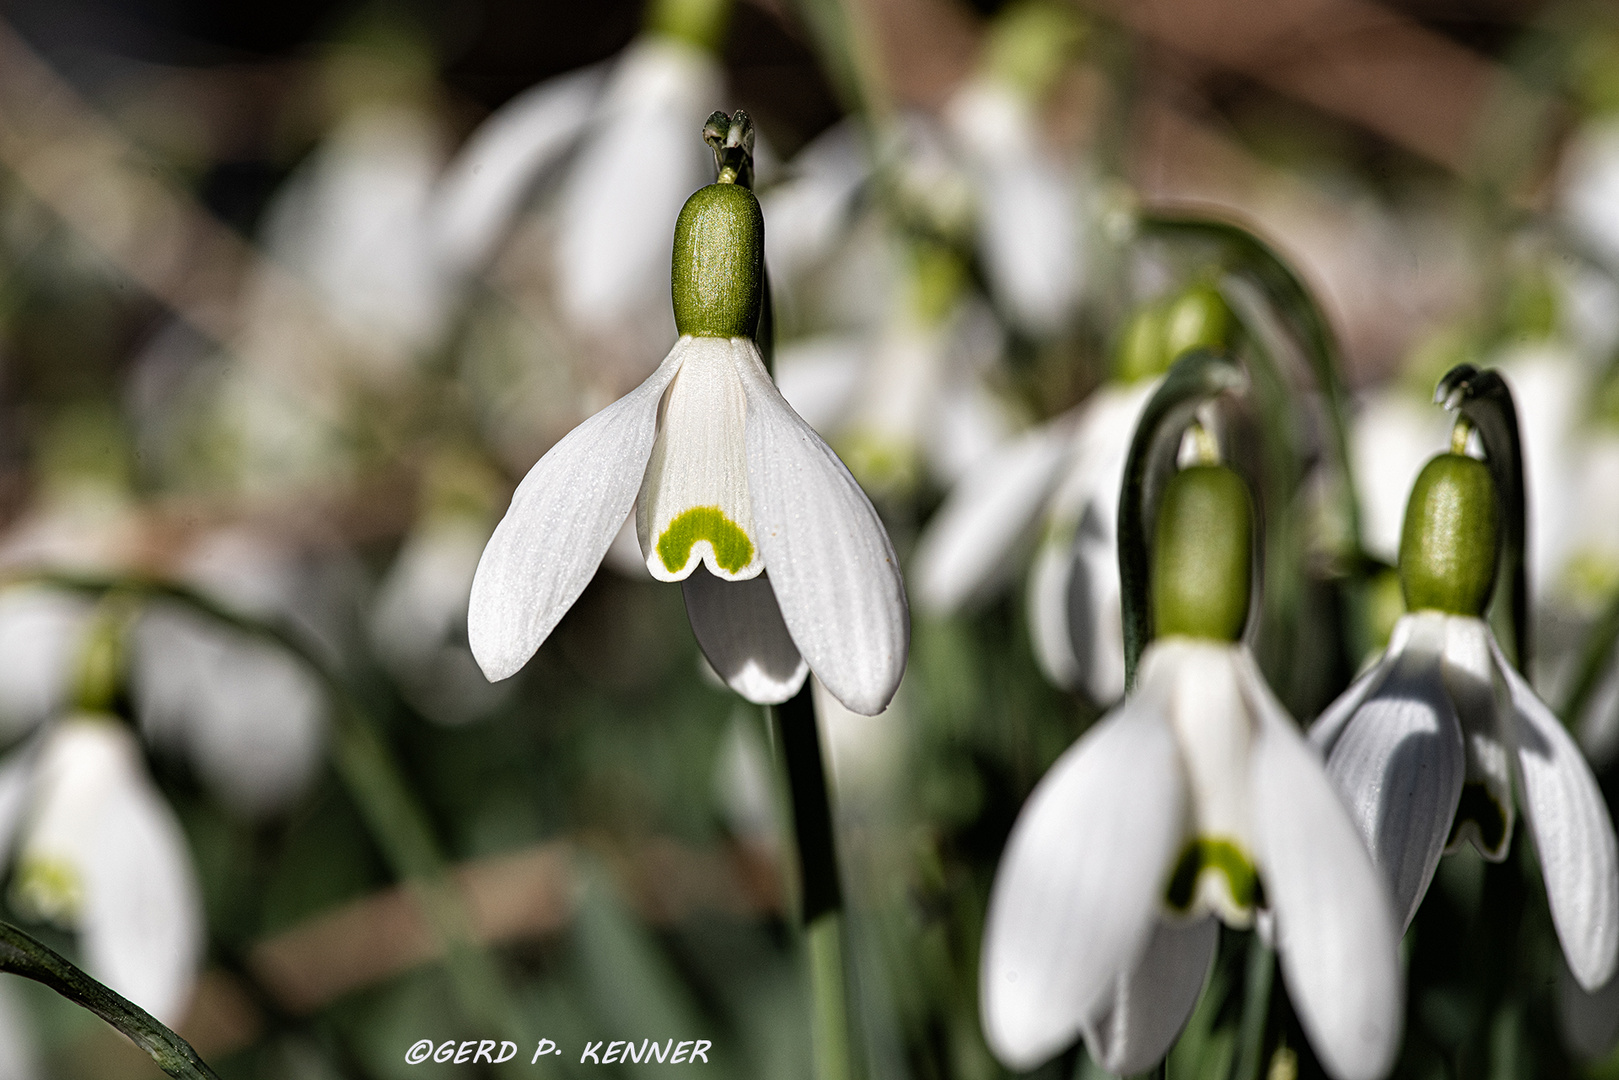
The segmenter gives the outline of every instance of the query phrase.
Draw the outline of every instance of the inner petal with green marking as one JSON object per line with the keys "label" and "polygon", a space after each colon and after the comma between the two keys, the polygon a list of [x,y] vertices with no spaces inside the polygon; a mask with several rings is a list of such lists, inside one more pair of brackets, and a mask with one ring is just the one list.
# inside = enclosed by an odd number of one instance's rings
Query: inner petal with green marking
{"label": "inner petal with green marking", "polygon": [[1198,837],[1187,844],[1177,860],[1165,893],[1166,904],[1175,912],[1191,915],[1212,911],[1228,925],[1239,929],[1251,925],[1254,909],[1263,905],[1263,892],[1253,860],[1233,841],[1218,837]]}
{"label": "inner petal with green marking", "polygon": [[737,581],[757,576],[764,568],[755,535],[747,473],[745,396],[736,364],[754,361],[749,351],[755,348],[748,339],[690,338],[685,345],[686,357],[663,402],[658,432],[637,506],[637,531],[650,573],[660,581],[684,580],[700,563],[718,577]]}

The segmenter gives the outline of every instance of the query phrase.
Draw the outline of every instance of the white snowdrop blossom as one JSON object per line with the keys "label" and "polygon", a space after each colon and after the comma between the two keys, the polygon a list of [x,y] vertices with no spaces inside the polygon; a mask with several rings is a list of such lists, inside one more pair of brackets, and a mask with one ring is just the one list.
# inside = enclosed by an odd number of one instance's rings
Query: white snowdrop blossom
{"label": "white snowdrop blossom", "polygon": [[874,715],[890,701],[902,673],[909,635],[907,608],[896,556],[873,506],[831,449],[780,397],[751,338],[685,335],[643,385],[586,421],[551,449],[525,477],[483,554],[472,586],[468,637],[475,657],[490,680],[506,679],[526,663],[587,585],[631,509],[649,570],[658,580],[682,582],[692,627],[714,669],[739,693],[756,702],[785,702],[812,670],[838,699],[857,712]]}
{"label": "white snowdrop blossom", "polygon": [[982,598],[1004,583],[1024,542],[1038,527],[1039,539],[1028,587],[1030,629],[1037,659],[1049,680],[1066,689],[1082,689],[1096,702],[1116,701],[1124,690],[1124,664],[1116,534],[1116,518],[1124,464],[1135,425],[1156,384],[1155,380],[1105,383],[1078,408],[1007,443],[987,457],[956,486],[921,535],[914,564],[918,603],[931,613],[944,616]]}
{"label": "white snowdrop blossom", "polygon": [[1328,771],[1343,794],[1375,860],[1391,884],[1398,913],[1408,925],[1427,890],[1442,853],[1470,841],[1487,859],[1505,859],[1514,826],[1514,805],[1523,809],[1539,857],[1554,925],[1570,969],[1582,988],[1593,990],[1607,982],[1619,961],[1619,860],[1613,826],[1597,783],[1567,730],[1502,653],[1488,624],[1476,617],[1423,609],[1400,619],[1384,656],[1314,723],[1309,740],[1327,756]]}
{"label": "white snowdrop blossom", "polygon": [[450,726],[470,722],[485,716],[509,697],[510,685],[492,684],[482,677],[465,641],[468,601],[477,565],[491,530],[485,522],[465,513],[431,514],[409,534],[380,586],[369,622],[370,635],[380,658],[395,675],[408,699],[430,719]]}
{"label": "white snowdrop blossom", "polygon": [[967,82],[947,103],[943,116],[963,155],[975,189],[978,244],[994,295],[1021,325],[1043,334],[1058,330],[1069,315],[1082,285],[1079,191],[1075,177],[1042,145],[1034,102],[999,79],[979,78]]}
{"label": "white snowdrop blossom", "polygon": [[435,209],[438,244],[448,264],[474,271],[489,259],[512,218],[547,168],[571,153],[557,194],[554,259],[563,312],[582,329],[599,333],[619,330],[626,319],[640,321],[656,314],[659,334],[667,333],[667,317],[661,311],[671,251],[670,228],[686,198],[712,177],[710,153],[692,134],[700,130],[723,86],[718,61],[704,49],[665,34],[645,33],[603,71],[595,68],[561,77],[518,96],[491,117],[474,133],[441,182]]}
{"label": "white snowdrop blossom", "polygon": [[1380,878],[1331,780],[1241,644],[1175,636],[1153,641],[1142,655],[1138,689],[1060,757],[1031,795],[1013,829],[991,892],[982,959],[982,1015],[990,1045],[1012,1069],[1031,1068],[1082,1035],[1093,1058],[1111,1073],[1128,1074],[1146,1069],[1165,1055],[1193,1009],[1214,956],[1217,919],[1242,928],[1268,909],[1284,979],[1306,1034],[1329,1074],[1342,1080],[1386,1075],[1397,1049],[1403,1008],[1397,925]]}
{"label": "white snowdrop blossom", "polygon": [[184,835],[173,813],[151,783],[134,736],[118,719],[102,714],[74,714],[53,722],[37,741],[14,752],[0,768],[0,841],[12,855],[12,904],[21,912],[78,931],[87,971],[167,1024],[179,1022],[188,1007],[204,948],[204,920],[200,892]]}

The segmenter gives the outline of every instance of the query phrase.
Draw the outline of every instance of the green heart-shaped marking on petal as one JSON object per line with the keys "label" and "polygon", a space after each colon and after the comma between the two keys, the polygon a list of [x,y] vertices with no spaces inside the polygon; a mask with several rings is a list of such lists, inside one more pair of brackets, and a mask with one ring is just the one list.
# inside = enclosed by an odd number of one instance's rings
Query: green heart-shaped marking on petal
{"label": "green heart-shaped marking on petal", "polygon": [[1228,840],[1213,838],[1198,838],[1187,845],[1178,860],[1166,891],[1166,901],[1175,911],[1186,912],[1195,898],[1197,881],[1205,870],[1213,870],[1222,874],[1226,879],[1231,897],[1240,908],[1251,909],[1262,898],[1256,868],[1237,845]]}
{"label": "green heart-shaped marking on petal", "polygon": [[752,561],[754,545],[744,531],[724,514],[718,506],[700,506],[688,509],[675,517],[657,541],[656,549],[661,560],[670,573],[676,573],[687,564],[693,544],[704,539],[711,545],[717,565],[725,571],[734,573]]}

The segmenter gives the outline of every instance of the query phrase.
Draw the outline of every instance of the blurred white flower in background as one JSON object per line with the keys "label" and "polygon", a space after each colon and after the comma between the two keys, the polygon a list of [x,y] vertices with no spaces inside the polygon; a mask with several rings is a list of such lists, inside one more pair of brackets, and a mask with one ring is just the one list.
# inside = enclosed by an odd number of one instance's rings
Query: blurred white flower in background
{"label": "blurred white flower in background", "polygon": [[76,712],[50,723],[37,740],[12,753],[0,769],[0,834],[12,864],[11,903],[21,912],[78,932],[87,971],[164,1022],[175,1025],[188,1009],[205,942],[204,914],[190,852],[177,820],[150,780],[133,734],[114,716]]}

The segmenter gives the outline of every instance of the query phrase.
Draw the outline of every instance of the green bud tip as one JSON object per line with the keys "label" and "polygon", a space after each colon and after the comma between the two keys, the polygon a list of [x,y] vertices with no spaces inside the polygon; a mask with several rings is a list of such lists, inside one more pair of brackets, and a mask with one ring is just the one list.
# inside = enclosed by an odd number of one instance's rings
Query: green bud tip
{"label": "green bud tip", "polygon": [[1217,351],[1227,347],[1233,319],[1224,299],[1217,289],[1207,284],[1200,284],[1183,291],[1170,305],[1163,315],[1163,343],[1166,367],[1190,349],[1202,347]]}
{"label": "green bud tip", "polygon": [[713,112],[703,128],[703,138],[713,151],[717,178],[716,183],[737,184],[751,189],[753,182],[753,154],[755,143],[755,132],[750,116],[740,108],[732,116],[720,111]]}
{"label": "green bud tip", "polygon": [[1407,506],[1399,554],[1399,569],[1407,610],[1435,610],[1459,615],[1478,616],[1483,613],[1493,591],[1499,554],[1500,513],[1494,483],[1486,463],[1454,451],[1433,457],[1419,474]]}
{"label": "green bud tip", "polygon": [[682,209],[675,227],[672,266],[672,297],[677,330],[682,335],[721,337],[752,337],[756,332],[762,304],[763,244],[763,217],[757,200],[749,189],[734,183],[715,183],[695,191]]}
{"label": "green bud tip", "polygon": [[1158,510],[1151,576],[1155,627],[1158,636],[1176,635],[1230,642],[1240,638],[1247,619],[1250,596],[1253,506],[1246,482],[1230,468],[1219,464],[1200,464],[1183,469],[1168,482]]}

